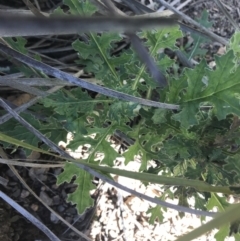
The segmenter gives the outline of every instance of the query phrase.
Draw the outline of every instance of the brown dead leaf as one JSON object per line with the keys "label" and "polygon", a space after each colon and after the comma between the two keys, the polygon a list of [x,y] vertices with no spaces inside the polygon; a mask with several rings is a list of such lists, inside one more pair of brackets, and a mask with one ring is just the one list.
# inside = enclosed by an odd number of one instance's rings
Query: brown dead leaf
{"label": "brown dead leaf", "polygon": [[33,98],[33,95],[27,94],[29,93],[26,93],[22,94],[18,96],[14,99],[13,98],[12,103],[18,106],[22,106],[21,105],[26,103]]}

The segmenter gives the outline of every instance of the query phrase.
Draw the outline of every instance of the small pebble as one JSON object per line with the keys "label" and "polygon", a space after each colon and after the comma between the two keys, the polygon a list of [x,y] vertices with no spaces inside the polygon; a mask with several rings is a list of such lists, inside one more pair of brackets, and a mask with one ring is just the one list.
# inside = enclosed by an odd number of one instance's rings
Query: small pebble
{"label": "small pebble", "polygon": [[57,195],[53,197],[53,205],[59,205],[60,203],[60,197]]}
{"label": "small pebble", "polygon": [[52,213],[51,212],[50,219],[53,223],[57,224],[59,221],[58,217]]}
{"label": "small pebble", "polygon": [[29,194],[29,191],[25,190],[22,190],[20,197],[23,198],[27,198],[25,197],[29,196],[30,192]]}
{"label": "small pebble", "polygon": [[20,196],[20,192],[21,192],[19,188],[17,190],[13,191],[12,197],[16,198]]}
{"label": "small pebble", "polygon": [[68,223],[72,223],[72,219],[73,221],[72,217],[66,217],[65,219]]}
{"label": "small pebble", "polygon": [[58,212],[62,212],[66,209],[61,205],[59,205],[57,208]]}
{"label": "small pebble", "polygon": [[40,200],[41,198],[43,202],[44,202],[49,206],[51,206],[53,202],[52,198],[50,198],[46,192],[42,191],[40,193]]}
{"label": "small pebble", "polygon": [[38,209],[38,205],[36,204],[32,204],[31,207],[32,210],[36,212]]}

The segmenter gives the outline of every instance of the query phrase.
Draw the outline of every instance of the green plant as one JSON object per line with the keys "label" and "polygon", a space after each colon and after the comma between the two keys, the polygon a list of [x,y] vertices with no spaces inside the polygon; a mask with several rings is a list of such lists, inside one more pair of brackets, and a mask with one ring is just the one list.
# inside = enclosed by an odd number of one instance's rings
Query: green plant
{"label": "green plant", "polygon": [[[175,42],[183,36],[178,27],[174,27],[142,32],[138,34],[144,41],[155,61],[168,80],[168,86],[161,90],[148,73],[131,48],[126,48],[114,55],[113,50],[124,37],[117,33],[87,34],[87,39],[76,40],[72,45],[74,50],[78,52],[79,56],[78,64],[84,67],[85,72],[92,75],[103,85],[109,88],[135,96],[166,103],[179,105],[179,110],[172,110],[141,106],[137,103],[127,102],[109,98],[80,88],[64,89],[57,92],[42,100],[43,109],[41,113],[47,116],[51,113],[46,122],[42,123],[29,115],[22,115],[25,119],[55,143],[66,138],[66,133],[70,131],[73,135],[73,139],[67,147],[74,151],[81,145],[90,144],[89,156],[84,162],[90,165],[97,164],[112,167],[117,156],[124,156],[126,164],[134,159],[134,155],[140,155],[142,162],[139,172],[154,174],[162,172],[162,176],[188,179],[206,183],[214,186],[210,191],[199,189],[195,186],[180,185],[175,181],[175,191],[171,194],[179,197],[179,205],[188,206],[187,197],[194,196],[196,200],[195,209],[209,210],[216,205],[220,210],[224,210],[229,204],[215,193],[218,186],[227,188],[224,194],[239,193],[240,170],[239,153],[240,136],[239,121],[240,110],[239,99],[240,86],[238,78],[240,71],[238,64],[239,49],[238,48],[239,34],[235,34],[227,53],[222,56],[215,56],[216,67],[212,70],[204,59],[193,69],[186,68],[180,71],[180,67],[176,61],[165,55],[163,49],[179,50]],[[63,172],[58,177],[58,184],[71,181],[73,176],[77,176],[75,182],[79,185],[75,192],[68,196],[68,200],[76,204],[79,214],[94,203],[88,192],[95,187],[91,184],[92,176],[88,173],[75,167],[74,163],[67,163]],[[0,127],[1,132],[37,146],[39,140],[12,119]],[[115,131],[121,131],[135,142],[123,153],[117,153],[111,146],[108,140],[110,136],[114,135]],[[97,9],[87,1],[65,0],[71,14],[92,15]],[[184,53],[189,57],[203,54],[199,49],[199,43],[204,40],[199,38],[193,52]],[[162,217],[162,210],[157,207],[151,210],[153,222],[155,217]],[[147,168],[148,160],[155,160],[156,168]],[[96,162],[96,156],[99,152],[103,154],[103,159]],[[36,104],[31,110],[36,111],[42,106]],[[225,228],[223,236],[228,234],[230,228]],[[204,14],[202,21],[208,19]],[[62,12],[58,9],[58,15]],[[147,180],[139,179],[147,183]],[[14,125],[14,129],[9,128]]]}

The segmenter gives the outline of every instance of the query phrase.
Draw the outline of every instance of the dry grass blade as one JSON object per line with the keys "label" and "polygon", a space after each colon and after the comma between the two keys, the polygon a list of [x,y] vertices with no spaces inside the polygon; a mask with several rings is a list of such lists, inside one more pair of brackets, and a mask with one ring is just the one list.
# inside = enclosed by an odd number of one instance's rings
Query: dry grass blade
{"label": "dry grass blade", "polygon": [[[7,195],[0,191],[0,197],[1,197],[9,204],[19,212],[30,221],[37,227],[42,231],[48,236],[50,240],[55,241],[60,241],[44,224],[37,219],[31,214],[26,210],[19,205],[13,200],[7,196]],[[8,166],[17,177],[19,180],[19,176],[21,178],[18,173],[14,166],[12,166],[9,162]],[[0,149],[0,155],[1,157],[6,159],[7,160],[8,158],[1,146]]]}
{"label": "dry grass blade", "polygon": [[[56,86],[76,86],[73,84],[59,79],[53,78],[49,79],[45,78],[20,78],[16,80],[24,85],[31,86],[51,86],[49,87]],[[94,78],[87,78],[85,80],[91,83],[95,83],[97,84],[101,83],[101,81]],[[8,81],[8,78],[4,78],[4,81]]]}
{"label": "dry grass blade", "polygon": [[232,17],[226,9],[220,0],[214,0],[216,4],[219,8],[224,14],[226,17],[231,23],[235,28],[235,29],[239,31],[239,27],[237,23],[236,23]]}
{"label": "dry grass blade", "polygon": [[16,79],[20,78],[24,76],[24,74],[19,72],[19,73],[10,74],[3,76],[1,76],[1,79],[4,80],[8,81],[10,79]]}
{"label": "dry grass blade", "polygon": [[[37,96],[33,98],[28,102],[20,106],[15,109],[14,109],[16,113],[21,113],[21,112],[26,110],[28,108],[33,105],[42,98],[41,96]],[[8,113],[4,115],[0,118],[0,124],[2,124],[6,122],[7,121],[12,118],[12,115]],[[47,91],[48,94],[54,93],[56,91],[62,88],[64,86],[56,86]]]}
{"label": "dry grass blade", "polygon": [[[141,60],[146,66],[154,80],[156,81],[159,86],[163,87],[167,86],[167,81],[165,77],[161,72],[155,63],[154,59],[150,56],[147,50],[143,45],[140,38],[135,34],[133,33],[126,33],[126,34],[129,38],[133,48],[136,52]],[[104,0],[103,2],[108,6],[111,11],[112,9],[113,14],[117,16],[122,16],[127,17],[127,15],[126,15],[117,8],[115,6],[110,0]]]}
{"label": "dry grass blade", "polygon": [[204,27],[200,24],[195,21],[191,18],[186,15],[175,8],[163,0],[158,0],[161,4],[171,10],[182,19],[188,22],[196,27],[201,30],[204,34],[208,35],[208,36],[216,41],[225,45],[229,45],[229,42],[223,38],[215,34],[211,31]]}
{"label": "dry grass blade", "polygon": [[[60,220],[81,237],[85,238],[87,241],[91,241],[91,239],[90,239],[85,235],[78,230],[66,221],[58,214],[46,204],[43,200],[39,198],[36,194],[27,184],[22,178],[17,171],[14,166],[10,165],[9,166],[9,167],[19,180],[33,196],[40,202],[51,212]],[[5,153],[1,147],[0,148],[0,154],[3,158],[8,159],[7,155]]]}
{"label": "dry grass blade", "polygon": [[142,62],[145,64],[152,77],[155,81],[160,87],[165,87],[167,86],[167,82],[166,78],[159,69],[155,63],[154,59],[150,56],[145,46],[143,46],[141,41],[139,37],[135,34],[128,34],[129,37],[132,44],[133,48],[137,53]]}
{"label": "dry grass blade", "polygon": [[4,186],[5,187],[7,187],[9,181],[1,176],[0,177],[0,184]]}
{"label": "dry grass blade", "polygon": [[33,59],[1,44],[0,45],[0,51],[1,51],[8,55],[13,57],[18,60],[26,64],[39,70],[48,75],[50,75],[63,80],[67,81],[76,85],[101,94],[123,100],[138,103],[143,105],[161,108],[172,109],[176,109],[177,111],[180,107],[177,105],[162,103],[148,100],[136,97],[104,87],[84,81],[83,79],[77,78],[71,75],[50,66]]}
{"label": "dry grass blade", "polygon": [[127,5],[127,2],[133,6],[135,6],[135,8],[137,8],[142,12],[147,12],[153,10],[147,7],[147,6],[140,2],[136,0],[123,0],[123,3],[124,1]]}
{"label": "dry grass blade", "polygon": [[45,17],[34,5],[29,1],[31,0],[23,0],[23,1],[25,4],[31,11],[35,16],[41,17]]}
{"label": "dry grass blade", "polygon": [[187,0],[185,1],[178,6],[177,9],[177,10],[181,10],[184,6],[188,5],[189,3],[193,1],[194,0]]}
{"label": "dry grass blade", "polygon": [[176,20],[173,18],[150,18],[135,19],[128,17],[54,17],[50,18],[32,17],[31,16],[25,17],[12,17],[1,15],[0,18],[0,37],[32,36],[49,35],[61,35],[81,33],[89,32],[110,31],[115,31],[119,32],[126,31],[130,32],[138,30],[141,28],[154,28],[166,26],[171,26],[176,24]]}
{"label": "dry grass blade", "polygon": [[26,218],[33,224],[43,232],[44,232],[51,241],[62,241],[54,234],[41,222],[31,214],[25,209],[18,204],[12,199],[6,195],[6,194],[1,191],[0,192],[0,197],[3,199],[16,210],[20,213]]}
{"label": "dry grass blade", "polygon": [[101,1],[97,0],[89,0],[89,2],[90,2],[97,7],[99,12],[104,15],[107,15],[108,13],[108,11],[106,7]]}
{"label": "dry grass blade", "polygon": [[0,158],[0,163],[5,164],[16,166],[32,167],[37,168],[51,168],[60,167],[64,167],[64,163],[60,164],[47,164],[37,163],[25,162],[21,162],[16,160],[12,160]]}
{"label": "dry grass blade", "polygon": [[43,96],[43,97],[47,96],[47,93],[38,89],[33,87],[27,86],[17,81],[11,79],[10,78],[7,82],[4,78],[0,77],[0,84],[9,86],[13,88],[18,89],[22,91],[26,92],[33,95],[39,96]]}
{"label": "dry grass blade", "polygon": [[2,107],[6,110],[18,121],[27,129],[30,131],[42,141],[46,144],[54,151],[60,154],[62,157],[72,161],[75,165],[89,173],[94,176],[114,186],[132,194],[138,197],[165,207],[171,208],[176,210],[180,212],[185,212],[197,215],[208,216],[213,217],[217,213],[211,213],[209,212],[196,210],[177,205],[172,204],[162,201],[157,198],[152,198],[146,195],[126,187],[101,174],[96,171],[88,166],[78,162],[74,159],[67,153],[42,134],[27,122],[14,111],[0,98],[0,103]]}
{"label": "dry grass blade", "polygon": [[[157,17],[164,17],[162,16],[168,17],[172,16],[173,17],[177,17],[177,16],[173,11],[169,10],[165,10],[161,12],[154,12],[153,10],[149,9],[148,9],[147,13],[139,15],[132,16],[135,18],[150,17],[148,18]],[[192,27],[188,26],[180,21],[176,22],[179,24],[181,30],[187,32],[195,33],[205,37],[208,38],[209,38],[215,41],[215,36],[217,35],[209,35],[208,32],[205,32],[198,29],[196,29]],[[176,10],[178,11],[177,8]]]}
{"label": "dry grass blade", "polygon": [[[0,15],[4,15],[6,16],[13,17],[20,16],[18,17],[25,16],[33,16],[33,14],[30,10],[18,9],[0,9]],[[48,16],[48,14],[41,12],[39,12],[43,15]]]}
{"label": "dry grass blade", "polygon": [[[29,110],[25,110],[24,112],[33,116],[37,119],[44,121],[47,121],[47,118],[44,116],[40,114],[38,114],[35,112]],[[14,109],[19,107],[18,106],[14,104],[10,101],[6,99],[2,98],[5,102],[7,104],[12,108]]]}

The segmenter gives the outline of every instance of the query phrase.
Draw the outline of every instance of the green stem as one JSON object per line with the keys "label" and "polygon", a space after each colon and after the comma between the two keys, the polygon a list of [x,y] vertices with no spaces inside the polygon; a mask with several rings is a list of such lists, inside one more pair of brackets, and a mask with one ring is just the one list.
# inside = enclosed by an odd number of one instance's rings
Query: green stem
{"label": "green stem", "polygon": [[183,186],[192,187],[199,191],[204,192],[217,192],[227,194],[234,194],[233,188],[232,186],[232,190],[227,186],[212,186],[204,182],[197,180],[193,180],[181,178],[171,177],[167,177],[154,174],[144,173],[133,172],[104,166],[100,166],[96,164],[92,163],[87,163],[82,160],[75,160],[57,155],[33,146],[29,144],[20,141],[14,138],[7,136],[0,132],[0,140],[5,141],[12,144],[21,146],[28,149],[37,151],[41,153],[45,153],[55,157],[64,159],[74,163],[80,163],[86,166],[88,166],[96,170],[106,173],[110,173],[130,178],[147,182],[152,183],[156,183],[164,185]]}
{"label": "green stem", "polygon": [[[106,57],[106,56],[103,52],[101,47],[100,46],[98,42],[92,33],[90,33],[91,38],[92,38],[96,45],[102,57],[108,66],[110,70],[117,81],[119,79],[117,74],[115,70],[111,65]],[[119,81],[120,86],[122,86],[122,83]]]}
{"label": "green stem", "polygon": [[212,186],[202,181],[189,179],[180,178],[172,177],[167,177],[154,174],[145,173],[141,173],[123,170],[117,168],[113,168],[104,166],[99,166],[95,164],[90,164],[88,163],[84,165],[86,165],[96,170],[101,171],[106,173],[110,173],[138,180],[145,182],[162,184],[162,185],[183,186],[195,188],[197,190],[203,192],[211,192],[229,194],[233,194],[234,192],[230,190],[231,189],[227,186]]}
{"label": "green stem", "polygon": [[146,98],[149,99],[151,98],[152,92],[152,88],[149,88],[147,92],[147,94]]}

